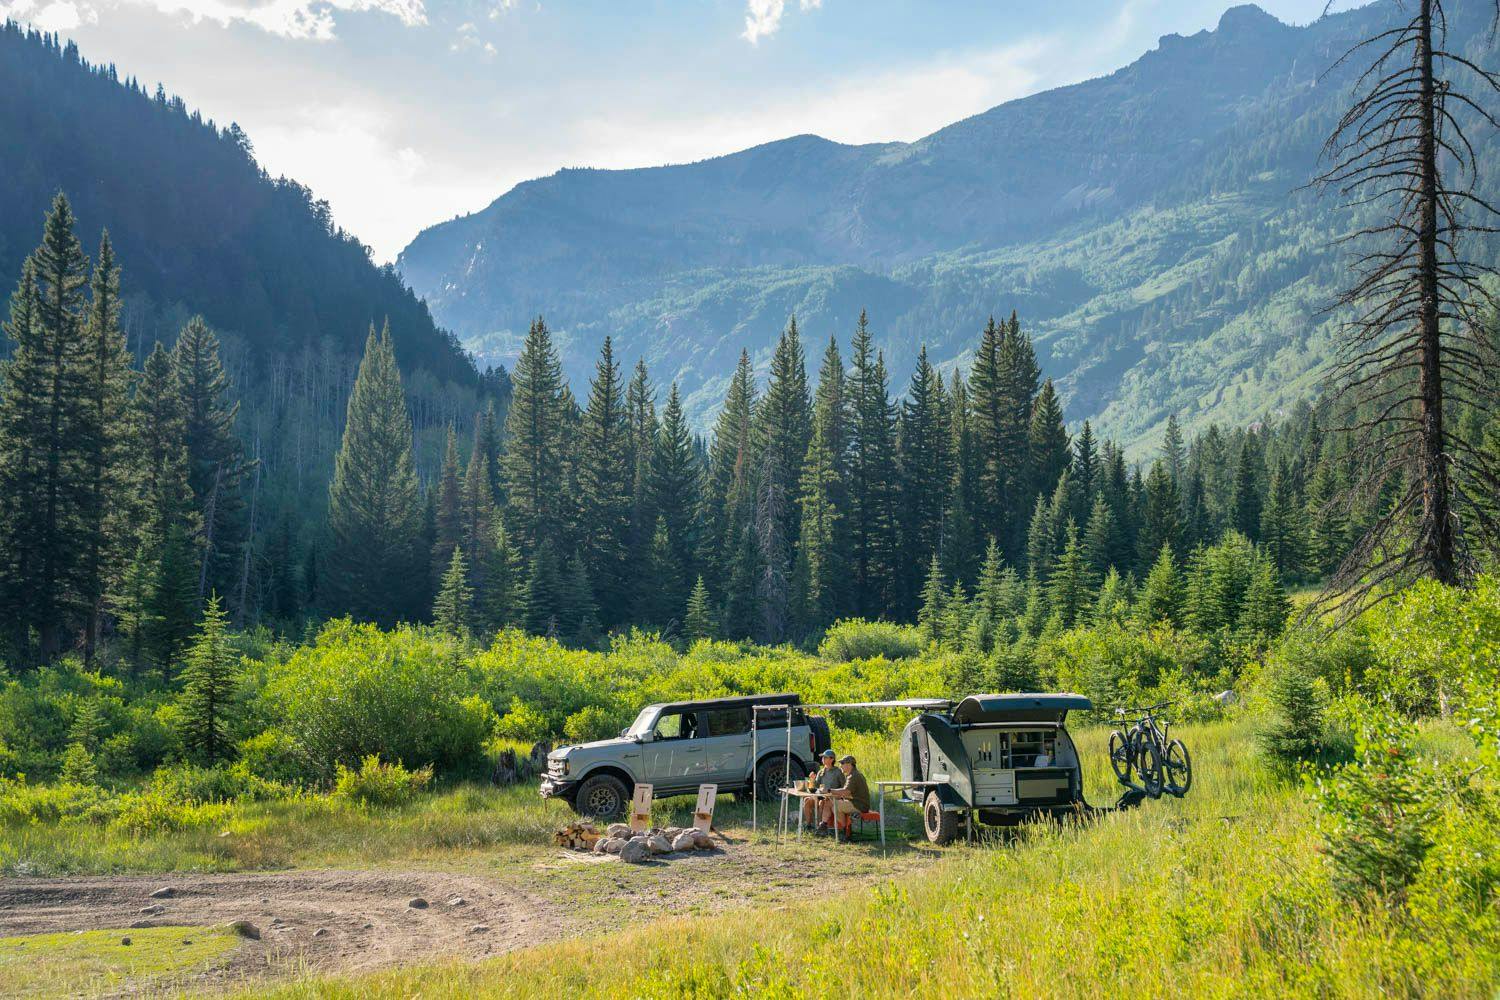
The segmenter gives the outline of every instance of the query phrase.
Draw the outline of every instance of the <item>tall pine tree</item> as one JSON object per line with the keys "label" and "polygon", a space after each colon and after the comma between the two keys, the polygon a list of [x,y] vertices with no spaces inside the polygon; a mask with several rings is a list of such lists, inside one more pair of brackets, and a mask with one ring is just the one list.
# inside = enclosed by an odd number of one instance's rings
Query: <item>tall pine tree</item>
{"label": "tall pine tree", "polygon": [[412,456],[413,433],[388,327],[378,338],[372,325],[347,408],[346,424],[329,489],[329,527],[331,543],[321,584],[330,597],[331,607],[359,619],[389,625],[398,620],[413,620],[422,612],[418,603],[426,597],[428,554],[421,546],[424,513]]}
{"label": "tall pine tree", "polygon": [[929,363],[925,344],[919,351],[917,363],[901,413],[898,447],[901,489],[900,526],[904,572],[902,583],[902,613],[909,613],[920,582],[914,578],[918,567],[927,566],[944,548],[944,534],[954,478],[947,405],[940,376]]}
{"label": "tall pine tree", "polygon": [[896,594],[898,472],[895,463],[894,416],[883,357],[874,350],[865,314],[862,310],[852,345],[853,355],[849,385],[852,407],[850,442],[850,530],[852,601],[855,612],[871,619],[890,615]]}
{"label": "tall pine tree", "polygon": [[634,470],[631,458],[630,428],[620,368],[614,358],[611,339],[604,338],[584,417],[579,462],[579,483],[584,525],[582,553],[588,576],[592,581],[605,624],[623,624],[628,616],[631,590],[629,541]]}
{"label": "tall pine tree", "polygon": [[813,430],[802,472],[800,486],[801,530],[794,590],[797,614],[806,633],[818,632],[832,622],[847,605],[848,454],[848,416],[843,365],[836,342],[831,338],[821,367],[814,406]]}
{"label": "tall pine tree", "polygon": [[[7,333],[14,347],[5,371],[5,393],[0,408],[0,553],[3,557],[4,605],[14,647],[25,657],[36,651],[45,660],[60,652],[70,629],[78,625],[87,609],[85,567],[91,528],[85,524],[90,492],[80,435],[88,420],[88,355],[84,294],[87,260],[74,234],[74,219],[68,201],[59,193],[45,222],[43,241],[24,265],[19,287],[12,299]],[[39,649],[31,647],[34,633]]]}
{"label": "tall pine tree", "polygon": [[539,318],[531,324],[512,378],[513,394],[507,419],[503,479],[508,502],[507,527],[523,552],[532,553],[543,541],[551,541],[555,551],[564,531],[563,489],[564,457],[564,390],[560,361],[544,321]]}
{"label": "tall pine tree", "polygon": [[85,664],[91,663],[99,640],[108,598],[131,554],[131,430],[129,396],[131,378],[130,359],[120,325],[120,273],[107,232],[103,235],[92,281],[85,326],[87,345],[84,418],[78,429],[78,446],[86,466],[80,528],[83,533],[82,600],[85,616],[83,649]]}
{"label": "tall pine tree", "polygon": [[202,528],[198,590],[200,599],[211,590],[230,594],[236,584],[244,535],[242,486],[248,467],[235,427],[239,405],[230,399],[231,386],[220,357],[220,341],[201,317],[192,317],[180,333],[173,351],[174,370],[184,422],[190,481]]}

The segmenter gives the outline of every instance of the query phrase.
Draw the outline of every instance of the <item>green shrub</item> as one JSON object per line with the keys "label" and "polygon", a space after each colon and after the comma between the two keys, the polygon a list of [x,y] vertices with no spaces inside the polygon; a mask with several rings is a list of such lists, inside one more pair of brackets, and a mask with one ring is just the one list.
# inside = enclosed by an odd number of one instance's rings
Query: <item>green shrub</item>
{"label": "green shrub", "polygon": [[75,742],[69,745],[63,755],[59,781],[64,784],[91,785],[96,783],[98,771],[94,756],[84,744]]}
{"label": "green shrub", "polygon": [[281,720],[284,730],[305,751],[312,766],[323,774],[331,774],[337,765],[353,765],[371,755],[402,760],[416,766],[432,765],[445,772],[471,771],[482,764],[482,748],[494,725],[494,712],[485,700],[474,695],[475,679],[460,657],[463,648],[429,630],[402,627],[390,632],[340,619],[325,626],[312,646],[297,650],[285,663],[272,667],[265,695],[267,716]]}
{"label": "green shrub", "polygon": [[279,728],[270,728],[242,741],[238,748],[240,761],[250,773],[259,778],[288,785],[303,784],[314,776],[311,772],[306,754],[291,736]]}
{"label": "green shrub", "polygon": [[358,770],[352,770],[340,764],[337,768],[337,775],[333,793],[333,797],[365,805],[389,806],[406,803],[431,783],[432,771],[430,766],[413,771],[406,769],[400,762],[384,763],[375,754],[362,759]]}
{"label": "green shrub", "polygon": [[1018,642],[1012,645],[997,648],[991,658],[987,689],[996,692],[1026,692],[1039,690],[1043,685],[1040,668],[1037,662],[1034,648],[1030,643]]}
{"label": "green shrub", "polygon": [[[1500,792],[1492,785],[1465,795],[1461,808],[1445,808],[1432,827],[1431,844],[1419,872],[1407,891],[1406,906],[1415,923],[1436,946],[1435,960],[1447,964],[1470,950],[1483,950],[1487,941],[1492,962],[1500,964]],[[1473,969],[1466,978],[1473,983],[1491,979],[1498,970]],[[1473,943],[1477,948],[1442,948],[1444,940]]]}
{"label": "green shrub", "polygon": [[72,820],[87,820],[112,815],[114,800],[109,793],[99,787],[66,784],[48,785],[32,785],[23,780],[0,780],[0,825],[14,825],[32,823],[54,823]]}
{"label": "green shrub", "polygon": [[1298,762],[1316,760],[1323,756],[1326,746],[1326,717],[1329,699],[1328,687],[1323,678],[1316,676],[1301,660],[1289,659],[1270,667],[1266,694],[1270,705],[1269,718],[1257,735],[1259,746],[1272,765],[1286,771]]}
{"label": "green shrub", "polygon": [[828,628],[818,648],[818,654],[822,659],[844,662],[882,657],[891,661],[912,658],[920,655],[925,645],[919,629],[883,621],[870,621],[855,618],[838,621]]}
{"label": "green shrub", "polygon": [[1410,715],[1447,714],[1450,710],[1462,712],[1459,720],[1481,738],[1500,743],[1500,620],[1500,579],[1485,575],[1469,590],[1444,586],[1431,581],[1422,581],[1373,611],[1364,622],[1374,657],[1366,683],[1371,689],[1391,698],[1401,710]]}
{"label": "green shrub", "polygon": [[161,833],[168,833],[211,828],[222,825],[229,817],[233,807],[225,803],[195,803],[175,801],[159,791],[149,790],[143,793],[124,796],[120,799],[118,810],[110,821],[110,826],[115,830],[137,837]]}
{"label": "green shrub", "polygon": [[518,699],[512,699],[508,710],[499,720],[496,726],[496,733],[505,738],[518,741],[533,742],[544,740],[554,732],[554,725],[546,715]]}
{"label": "green shrub", "polygon": [[1433,796],[1437,777],[1431,766],[1421,766],[1411,749],[1407,733],[1396,719],[1371,720],[1358,740],[1355,760],[1330,772],[1318,785],[1318,802],[1325,818],[1322,830],[1326,854],[1332,864],[1334,885],[1343,895],[1358,898],[1372,893],[1400,899],[1419,873],[1431,843],[1431,829],[1439,810]]}
{"label": "green shrub", "polygon": [[601,706],[587,706],[568,717],[564,724],[564,735],[570,742],[579,743],[608,738],[615,735],[621,727],[617,720],[613,718]]}
{"label": "green shrub", "polygon": [[291,787],[256,776],[243,761],[227,766],[206,767],[184,764],[161,767],[152,775],[149,792],[168,802],[183,804],[273,800],[286,798],[295,793]]}
{"label": "green shrub", "polygon": [[1190,696],[1200,701],[1206,693],[1202,688],[1218,678],[1218,661],[1210,641],[1195,633],[1178,630],[1162,622],[1149,626],[1110,623],[1096,627],[1073,629],[1044,644],[1038,655],[1053,662],[1058,687],[1088,696],[1094,703],[1094,718],[1107,719],[1114,708]]}

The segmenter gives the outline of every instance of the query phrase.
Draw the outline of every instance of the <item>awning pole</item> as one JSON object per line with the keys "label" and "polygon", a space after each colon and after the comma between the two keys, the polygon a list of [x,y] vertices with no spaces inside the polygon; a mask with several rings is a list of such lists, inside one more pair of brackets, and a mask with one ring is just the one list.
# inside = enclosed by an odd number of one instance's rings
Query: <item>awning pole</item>
{"label": "awning pole", "polygon": [[752,706],[752,756],[750,764],[750,785],[752,804],[752,830],[758,833],[758,790],[757,786],[758,736],[758,724],[759,706]]}

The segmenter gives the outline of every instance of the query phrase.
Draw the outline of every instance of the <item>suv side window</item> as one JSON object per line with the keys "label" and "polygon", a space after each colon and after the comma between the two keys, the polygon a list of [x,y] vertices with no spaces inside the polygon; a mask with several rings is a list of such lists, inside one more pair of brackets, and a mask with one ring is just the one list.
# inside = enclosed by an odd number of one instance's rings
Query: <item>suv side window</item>
{"label": "suv side window", "polygon": [[691,739],[701,736],[698,713],[694,712],[675,712],[661,715],[654,729],[654,736],[656,740]]}
{"label": "suv side window", "polygon": [[709,734],[715,737],[738,735],[747,735],[750,730],[750,709],[748,707],[713,711],[708,713]]}

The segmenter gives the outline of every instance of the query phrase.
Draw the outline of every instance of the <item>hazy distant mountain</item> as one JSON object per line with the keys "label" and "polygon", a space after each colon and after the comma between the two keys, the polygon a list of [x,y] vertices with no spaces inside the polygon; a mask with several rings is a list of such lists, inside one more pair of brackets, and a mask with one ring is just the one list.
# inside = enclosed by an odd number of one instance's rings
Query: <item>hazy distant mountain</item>
{"label": "hazy distant mountain", "polygon": [[258,167],[246,138],[188,111],[181,100],[118,78],[112,66],[89,66],[75,47],[7,22],[0,26],[0,269],[0,295],[7,296],[20,277],[21,262],[40,240],[45,212],[58,189],[70,198],[87,253],[96,252],[101,228],[108,227],[123,271],[127,328],[133,348],[146,351],[158,337],[170,343],[186,316],[199,312],[227,336],[236,370],[302,351],[358,355],[370,324],[389,319],[404,368],[425,369],[441,380],[476,385],[474,368],[454,339],[437,328],[426,308],[392,269],[376,267],[359,241],[335,227],[324,204],[293,181],[271,178]]}
{"label": "hazy distant mountain", "polygon": [[[426,229],[400,255],[397,267],[433,310],[483,361],[510,361],[531,316],[542,312],[560,333],[570,375],[586,376],[606,332],[628,359],[642,354],[659,380],[679,379],[699,420],[716,409],[741,346],[763,363],[788,314],[795,312],[814,353],[830,333],[846,341],[861,307],[867,307],[900,389],[920,341],[945,363],[963,362],[987,315],[1016,309],[1037,339],[1045,370],[1064,388],[1069,419],[1091,418],[1125,440],[1148,443],[1172,409],[1191,425],[1211,419],[1247,421],[1306,392],[1328,342],[1326,305],[1341,277],[1327,241],[1349,225],[1334,201],[1304,191],[1351,76],[1346,69],[1324,76],[1336,55],[1392,18],[1391,1],[1298,26],[1287,26],[1253,5],[1230,8],[1213,31],[1163,37],[1156,49],[1111,75],[1006,103],[914,142],[850,146],[802,135],[694,164],[622,171],[568,170],[519,185],[482,211]],[[1472,57],[1494,66],[1485,1],[1450,4],[1451,39]],[[1482,131],[1486,191],[1500,191],[1496,136]]]}

